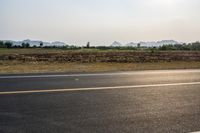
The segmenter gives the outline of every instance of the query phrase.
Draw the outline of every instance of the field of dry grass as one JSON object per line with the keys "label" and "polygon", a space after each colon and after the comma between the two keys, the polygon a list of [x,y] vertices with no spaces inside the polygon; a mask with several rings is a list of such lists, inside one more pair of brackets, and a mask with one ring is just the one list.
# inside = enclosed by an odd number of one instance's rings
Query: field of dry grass
{"label": "field of dry grass", "polygon": [[88,50],[86,49],[73,51],[57,49],[52,49],[35,48],[31,49],[0,49],[0,74],[13,73],[35,73],[58,72],[100,72],[123,71],[148,70],[178,69],[200,69],[200,52],[184,51],[168,51],[162,52],[156,51],[158,52],[132,51],[116,51],[110,50],[112,51]]}
{"label": "field of dry grass", "polygon": [[76,52],[122,52],[120,51],[126,52],[130,52],[134,50],[111,50],[113,49],[109,50],[105,50],[91,49],[87,49],[71,50],[67,50],[56,48],[48,48],[50,49],[46,48],[16,48],[18,49],[14,48],[9,49],[5,48],[0,48],[0,55],[11,54],[41,54],[56,53],[61,53]]}
{"label": "field of dry grass", "polygon": [[0,55],[9,54],[38,54],[53,53],[64,52],[64,50],[58,49],[50,49],[36,48],[30,48],[32,49],[27,48],[19,49],[13,48],[9,49],[5,48],[0,48]]}
{"label": "field of dry grass", "polygon": [[69,63],[53,62],[55,63],[49,62],[29,62],[9,61],[1,61],[0,64],[0,72],[1,74],[12,73],[36,73],[55,72],[105,72],[124,71],[147,70],[156,70],[175,69],[199,69],[200,67],[200,62],[185,62],[181,61],[175,62],[170,62],[144,63]]}
{"label": "field of dry grass", "polygon": [[67,62],[74,63],[72,62],[81,63],[96,63],[100,62],[111,63],[131,63],[158,62],[162,62],[183,61],[200,61],[200,52],[198,51],[158,51],[154,52],[146,51],[119,51],[121,50],[115,51],[101,51],[101,52],[94,50],[84,51],[86,50],[77,50],[73,51],[54,49],[18,49],[20,51],[16,51],[17,49],[12,49],[8,50],[8,49],[3,52],[1,51],[0,57],[0,61],[14,61],[35,62],[39,62],[43,61],[50,62]]}

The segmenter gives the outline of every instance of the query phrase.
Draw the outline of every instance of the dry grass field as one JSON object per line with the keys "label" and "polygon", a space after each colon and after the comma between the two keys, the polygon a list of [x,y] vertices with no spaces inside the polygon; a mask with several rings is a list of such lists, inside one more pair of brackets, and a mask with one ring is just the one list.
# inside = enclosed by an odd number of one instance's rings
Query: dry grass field
{"label": "dry grass field", "polygon": [[156,70],[175,69],[199,69],[200,67],[200,62],[185,62],[181,61],[173,62],[156,62],[136,63],[71,63],[51,62],[30,62],[10,61],[1,61],[0,64],[0,72],[1,74],[12,73],[41,73],[52,72],[50,73],[57,72],[106,72],[123,71],[127,71],[146,70]]}
{"label": "dry grass field", "polygon": [[106,50],[91,49],[87,49],[71,50],[67,50],[56,48],[13,48],[9,49],[5,48],[0,48],[0,55],[11,54],[41,54],[56,53],[61,53],[76,52],[122,52],[120,51],[127,52],[131,52],[132,50]]}
{"label": "dry grass field", "polygon": [[100,72],[123,71],[148,70],[178,69],[200,69],[200,52],[180,51],[153,52],[141,51],[117,51],[109,50],[105,51],[95,50],[79,50],[73,51],[57,49],[51,49],[34,48],[30,49],[0,49],[0,74],[13,73],[35,73],[58,72]]}

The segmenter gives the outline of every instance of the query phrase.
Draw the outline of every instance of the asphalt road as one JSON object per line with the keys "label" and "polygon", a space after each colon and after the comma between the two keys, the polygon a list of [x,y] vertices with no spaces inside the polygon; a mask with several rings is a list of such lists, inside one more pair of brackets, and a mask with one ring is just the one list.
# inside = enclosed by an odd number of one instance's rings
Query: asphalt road
{"label": "asphalt road", "polygon": [[163,133],[173,132],[178,133],[184,133],[200,131],[200,70],[170,70],[166,71],[146,71],[130,72],[86,74],[52,74],[0,75],[0,133],[73,133],[131,133],[136,132],[147,133],[151,132],[154,133],[158,132]]}

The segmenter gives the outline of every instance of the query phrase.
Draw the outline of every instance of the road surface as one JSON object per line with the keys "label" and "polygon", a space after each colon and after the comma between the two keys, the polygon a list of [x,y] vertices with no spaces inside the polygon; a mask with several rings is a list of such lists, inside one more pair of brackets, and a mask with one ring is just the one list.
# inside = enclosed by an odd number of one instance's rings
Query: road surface
{"label": "road surface", "polygon": [[147,71],[127,72],[109,73],[75,74],[46,74],[0,75],[0,133],[73,133],[128,133],[139,132],[143,133],[148,132],[173,133],[184,133],[200,131],[200,70],[166,70],[164,71]]}

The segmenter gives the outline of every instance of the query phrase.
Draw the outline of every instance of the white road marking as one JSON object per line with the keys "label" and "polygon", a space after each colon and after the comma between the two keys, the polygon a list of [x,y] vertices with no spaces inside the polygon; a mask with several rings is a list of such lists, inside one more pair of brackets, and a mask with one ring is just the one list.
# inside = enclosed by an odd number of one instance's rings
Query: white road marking
{"label": "white road marking", "polygon": [[200,131],[195,131],[197,132],[189,132],[192,133],[200,133]]}
{"label": "white road marking", "polygon": [[24,75],[8,76],[0,76],[0,79],[11,79],[28,78],[46,78],[63,77],[79,77],[96,76],[107,76],[124,75],[134,75],[151,74],[167,74],[184,73],[200,73],[200,69],[196,69],[192,70],[192,69],[190,70],[154,70],[138,71],[126,72],[110,73],[100,73],[84,74],[59,74],[43,75]]}
{"label": "white road marking", "polygon": [[117,89],[121,89],[136,88],[140,88],[157,87],[174,86],[192,85],[200,85],[200,82],[190,82],[186,83],[177,83],[165,84],[161,84],[145,85],[140,85],[126,86],[122,86],[106,87],[101,87],[85,88],[81,88],[65,89],[60,89],[44,90],[37,90],[21,91],[12,91],[4,92],[0,92],[0,95],[18,94],[37,93],[42,93],[59,92],[67,92],[84,91],[101,90],[106,90]]}

